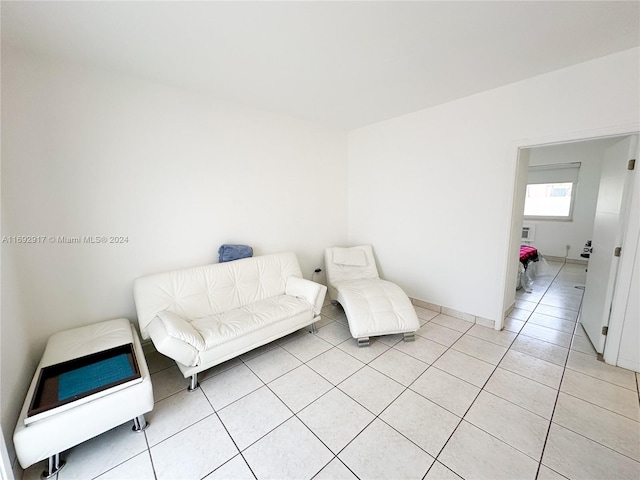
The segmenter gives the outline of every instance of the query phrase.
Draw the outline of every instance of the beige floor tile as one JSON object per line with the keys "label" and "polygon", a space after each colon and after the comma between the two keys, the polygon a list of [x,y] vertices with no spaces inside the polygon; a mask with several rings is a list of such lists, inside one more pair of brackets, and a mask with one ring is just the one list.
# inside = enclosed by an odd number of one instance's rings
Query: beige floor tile
{"label": "beige floor tile", "polygon": [[243,454],[247,463],[258,478],[262,479],[297,480],[303,478],[312,478],[330,462],[333,456],[329,449],[319,441],[317,437],[310,432],[299,419],[293,417],[247,449]]}
{"label": "beige floor tile", "polygon": [[460,331],[451,329],[432,322],[430,322],[422,326],[415,334],[448,347],[454,343],[463,335]]}
{"label": "beige floor tile", "polygon": [[447,349],[445,346],[417,335],[414,342],[398,342],[393,348],[398,350],[426,363],[431,364],[437,360]]}
{"label": "beige floor tile", "polygon": [[363,367],[365,364],[358,360],[342,350],[337,348],[333,348],[313,359],[306,364],[308,366],[328,380],[335,386],[340,383]]}
{"label": "beige floor tile", "polygon": [[506,348],[470,335],[464,335],[450,348],[492,364],[497,365],[508,349]]}
{"label": "beige floor tile", "polygon": [[338,388],[376,415],[383,411],[386,407],[400,395],[405,388],[399,383],[368,366],[364,367],[339,385]]}
{"label": "beige floor tile", "polygon": [[527,321],[533,310],[525,309],[521,309],[516,306],[509,314],[509,317],[515,319],[525,321]]}
{"label": "beige floor tile", "polygon": [[460,332],[464,333],[470,329],[474,324],[465,320],[443,314],[439,314],[432,319],[431,322]]}
{"label": "beige floor tile", "polygon": [[536,308],[534,312],[551,316],[566,320],[572,321],[576,321],[578,315],[578,311],[564,309],[559,307],[542,304],[539,304]]}
{"label": "beige floor tile", "polygon": [[236,456],[207,476],[204,480],[227,480],[231,479],[238,480],[256,480],[241,454]]}
{"label": "beige floor tile", "polygon": [[465,479],[494,480],[535,479],[538,465],[536,461],[519,451],[464,420],[454,433],[438,458],[440,462],[460,476]]}
{"label": "beige floor tile", "polygon": [[508,331],[516,333],[520,332],[520,331],[525,324],[525,322],[523,321],[511,318],[509,318],[509,317],[505,319],[504,324],[504,329]]}
{"label": "beige floor tile", "polygon": [[435,458],[437,456],[459,423],[460,418],[411,390],[407,390],[378,417],[391,426]]}
{"label": "beige floor tile", "polygon": [[385,352],[370,363],[369,366],[390,377],[405,386],[409,385],[414,381],[427,369],[429,365],[413,357],[393,348]]}
{"label": "beige floor tile", "polygon": [[225,371],[214,377],[200,383],[201,388],[215,409],[218,410],[263,386],[264,384],[246,365],[242,364]]}
{"label": "beige floor tile", "polygon": [[270,390],[266,387],[262,387],[219,411],[218,414],[239,449],[243,450],[285,421],[293,415],[290,409]]}
{"label": "beige floor tile", "polygon": [[561,392],[556,407],[553,418],[554,422],[574,432],[593,440],[635,460],[640,462],[640,423],[597,406]]}
{"label": "beige floor tile", "polygon": [[545,439],[550,421],[488,392],[482,391],[465,416],[465,420],[471,423],[538,461],[541,457]]}
{"label": "beige floor tile", "polygon": [[[238,450],[218,418],[215,414],[206,418],[151,448],[151,455],[155,472],[158,480],[166,479],[171,480],[177,478],[202,478],[236,455]],[[184,458],[190,458],[190,462],[184,462]]]}
{"label": "beige floor tile", "polygon": [[150,455],[148,451],[145,451],[110,470],[95,478],[98,480],[154,480],[156,479]]}
{"label": "beige floor tile", "polygon": [[570,346],[573,334],[564,332],[543,326],[537,325],[532,323],[528,323],[521,329],[520,335],[524,335],[527,336],[563,347],[567,348]]}
{"label": "beige floor tile", "polygon": [[[69,450],[63,457],[66,461],[66,466],[57,474],[60,480],[88,478],[93,478],[109,470],[147,450],[144,435],[134,434],[130,431],[132,423],[128,422],[78,445]],[[35,473],[40,474],[46,465],[43,463],[36,466]]]}
{"label": "beige floor tile", "polygon": [[375,420],[351,443],[339,454],[340,460],[360,478],[373,479],[412,479],[421,478],[426,474],[434,459],[403,436],[380,420]]}
{"label": "beige floor tile", "polygon": [[483,389],[547,419],[551,419],[558,392],[557,390],[517,374],[501,368],[497,368]]}
{"label": "beige floor tile", "polygon": [[434,367],[431,367],[409,387],[409,388],[460,417],[462,417],[480,392],[479,388],[456,377]]}
{"label": "beige floor tile", "polygon": [[571,346],[571,350],[575,350],[583,353],[591,355],[595,357],[597,353],[592,344],[587,336],[574,335],[573,340]]}
{"label": "beige floor tile", "polygon": [[640,478],[640,463],[635,461],[593,441],[560,426],[552,423],[542,461],[544,465],[569,478],[590,480],[595,479],[635,479]]}
{"label": "beige floor tile", "polygon": [[547,342],[523,335],[522,336],[518,336],[511,347],[511,350],[517,351],[560,366],[564,366],[568,357],[569,349],[567,348],[558,346]]}
{"label": "beige floor tile", "polygon": [[418,306],[414,306],[418,318],[424,320],[428,322],[430,321],[440,313],[432,310],[431,310]]}
{"label": "beige floor tile", "polygon": [[306,365],[301,366],[280,377],[268,384],[268,386],[278,397],[283,402],[284,402],[295,414],[311,403],[333,388],[333,385]]}
{"label": "beige floor tile", "polygon": [[154,350],[145,354],[145,358],[147,362],[148,368],[150,373],[153,374],[165,369],[176,365],[174,360]]}
{"label": "beige floor tile", "polygon": [[244,363],[265,383],[268,383],[282,375],[300,366],[302,362],[285,350],[278,346],[258,356],[252,358]]}
{"label": "beige floor tile", "polygon": [[201,389],[191,392],[183,390],[156,403],[153,410],[146,415],[146,419],[149,425],[145,433],[150,447],[164,440],[170,436],[214,413],[214,411]]}
{"label": "beige floor tile", "polygon": [[536,480],[564,480],[567,478],[552,470],[544,465],[540,465],[538,475]]}
{"label": "beige floor tile", "polygon": [[545,305],[562,308],[568,310],[579,311],[580,306],[581,304],[582,298],[577,296],[572,295],[556,296],[548,293],[541,299],[540,304]]}
{"label": "beige floor tile", "polygon": [[450,349],[437,360],[433,365],[438,368],[446,372],[472,384],[478,387],[482,387],[494,370],[495,366],[491,364],[457,351]]}
{"label": "beige floor tile", "polygon": [[404,340],[404,335],[402,334],[395,334],[391,335],[387,335],[376,337],[378,341],[379,341],[384,344],[391,347]]}
{"label": "beige floor tile", "polygon": [[516,337],[515,333],[503,330],[501,331],[479,325],[475,325],[466,333],[468,334],[508,348]]}
{"label": "beige floor tile", "polygon": [[366,427],[376,417],[371,413],[339,389],[335,388],[300,412],[298,416],[307,427],[326,445],[336,454],[338,453]]}
{"label": "beige floor tile", "polygon": [[169,396],[182,390],[186,390],[189,385],[189,380],[184,378],[177,366],[173,366],[162,370],[152,375],[153,398],[155,402],[159,401]]}
{"label": "beige floor tile", "polygon": [[295,357],[302,362],[306,362],[330,349],[333,345],[319,337],[319,336],[308,333],[282,345],[283,348]]}
{"label": "beige floor tile", "polygon": [[439,462],[436,461],[429,470],[424,480],[463,480],[459,476]]}
{"label": "beige floor tile", "polygon": [[312,480],[359,480],[338,458],[335,458],[316,475]]}
{"label": "beige floor tile", "polygon": [[555,317],[538,313],[533,313],[527,323],[534,324],[553,329],[561,331],[569,334],[573,334],[575,327],[576,323],[572,321],[560,319]]}
{"label": "beige floor tile", "polygon": [[366,347],[358,347],[356,339],[351,338],[340,344],[337,347],[357,359],[364,363],[369,363],[390,348],[389,346],[378,340],[378,338],[370,338],[370,345]]}
{"label": "beige floor tile", "polygon": [[533,312],[538,304],[538,302],[525,300],[523,299],[516,299],[515,306],[517,309],[527,311],[529,312]]}
{"label": "beige floor tile", "polygon": [[555,389],[559,387],[563,372],[563,368],[559,366],[517,351],[509,350],[499,365],[500,367],[546,385]]}
{"label": "beige floor tile", "polygon": [[579,398],[636,421],[640,421],[640,408],[637,393],[627,389],[569,369],[568,368],[565,372],[560,391]]}
{"label": "beige floor tile", "polygon": [[593,356],[573,350],[571,350],[567,364],[567,368],[571,369],[590,376],[636,391],[637,387],[634,372],[618,367],[607,364]]}

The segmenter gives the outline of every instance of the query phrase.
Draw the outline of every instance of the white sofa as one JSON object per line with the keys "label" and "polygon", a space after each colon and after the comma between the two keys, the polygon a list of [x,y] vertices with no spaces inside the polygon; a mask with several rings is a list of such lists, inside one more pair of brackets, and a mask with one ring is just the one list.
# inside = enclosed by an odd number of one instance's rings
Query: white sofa
{"label": "white sofa", "polygon": [[151,339],[159,352],[175,360],[185,378],[191,377],[190,391],[198,387],[197,373],[314,323],[318,320],[326,292],[326,286],[302,278],[296,255],[290,252],[248,258],[227,262],[196,267],[141,277],[134,281],[134,296],[142,338]]}

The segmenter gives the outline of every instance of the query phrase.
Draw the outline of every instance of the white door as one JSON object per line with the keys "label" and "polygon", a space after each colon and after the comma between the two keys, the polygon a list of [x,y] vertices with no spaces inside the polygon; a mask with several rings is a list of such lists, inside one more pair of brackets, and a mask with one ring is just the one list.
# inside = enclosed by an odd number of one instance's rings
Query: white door
{"label": "white door", "polygon": [[621,246],[624,219],[625,187],[630,174],[627,168],[633,137],[625,137],[606,150],[603,163],[592,237],[592,252],[589,260],[585,290],[580,317],[581,322],[596,351],[601,354],[604,350],[605,340],[602,330],[608,323],[619,260],[614,254],[615,248]]}

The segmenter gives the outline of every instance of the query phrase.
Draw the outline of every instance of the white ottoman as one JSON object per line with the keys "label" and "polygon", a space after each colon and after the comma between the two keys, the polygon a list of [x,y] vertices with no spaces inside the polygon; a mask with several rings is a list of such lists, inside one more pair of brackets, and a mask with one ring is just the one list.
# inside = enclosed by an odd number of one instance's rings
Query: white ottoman
{"label": "white ottoman", "polygon": [[[59,456],[61,452],[133,419],[135,431],[142,431],[147,426],[143,415],[152,410],[154,403],[151,379],[140,342],[134,327],[126,318],[120,318],[53,334],[49,339],[43,356],[32,381],[16,426],[13,439],[19,463],[25,469],[39,461],[49,458],[48,469],[42,474],[46,479],[58,472],[64,465]],[[52,409],[28,416],[30,405],[43,368],[132,343],[140,377],[127,382],[78,399]]]}

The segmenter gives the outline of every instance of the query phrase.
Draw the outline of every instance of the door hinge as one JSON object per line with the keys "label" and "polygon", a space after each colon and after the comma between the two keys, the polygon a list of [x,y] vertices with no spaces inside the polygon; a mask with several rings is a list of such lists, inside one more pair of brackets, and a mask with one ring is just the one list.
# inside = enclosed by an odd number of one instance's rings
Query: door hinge
{"label": "door hinge", "polygon": [[614,256],[616,257],[620,257],[621,255],[621,247],[616,247],[614,251]]}
{"label": "door hinge", "polygon": [[628,161],[628,170],[634,170],[635,168],[636,159],[632,159]]}
{"label": "door hinge", "polygon": [[602,329],[602,335],[605,335],[605,337],[608,333],[608,326],[603,326]]}

